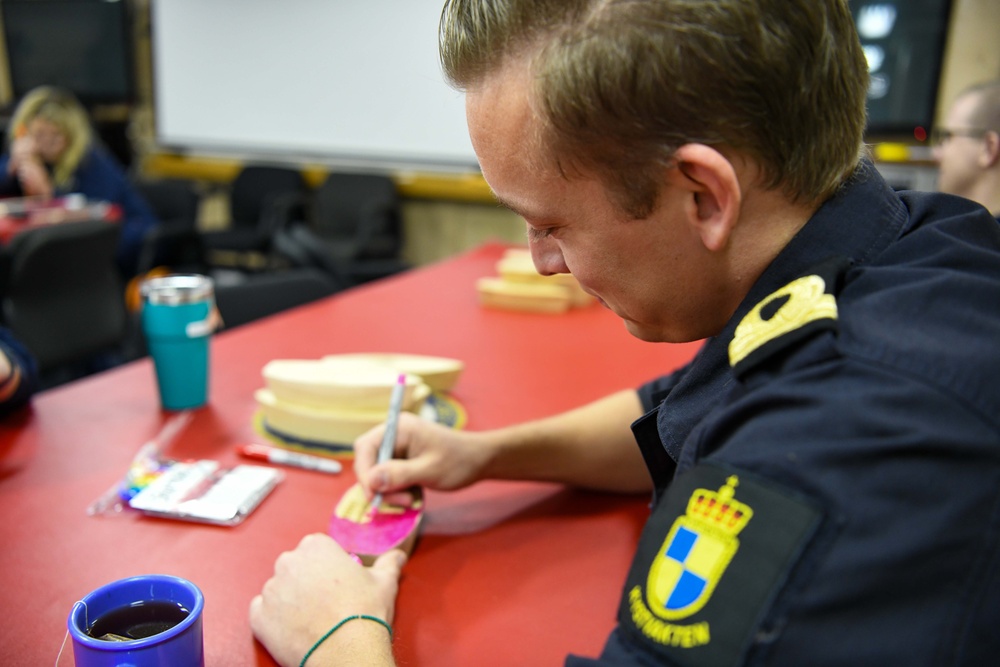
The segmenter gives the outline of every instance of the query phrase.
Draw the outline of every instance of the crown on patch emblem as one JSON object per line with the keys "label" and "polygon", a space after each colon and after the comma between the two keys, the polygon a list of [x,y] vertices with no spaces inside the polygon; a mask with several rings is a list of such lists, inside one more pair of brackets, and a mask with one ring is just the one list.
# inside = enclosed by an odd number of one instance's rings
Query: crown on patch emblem
{"label": "crown on patch emblem", "polygon": [[701,488],[694,490],[688,502],[686,513],[676,519],[649,571],[646,590],[646,601],[649,608],[655,615],[665,620],[678,620],[696,613],[708,602],[716,585],[739,548],[738,535],[754,515],[751,507],[735,499],[735,489],[739,482],[737,476],[731,475],[717,492]]}

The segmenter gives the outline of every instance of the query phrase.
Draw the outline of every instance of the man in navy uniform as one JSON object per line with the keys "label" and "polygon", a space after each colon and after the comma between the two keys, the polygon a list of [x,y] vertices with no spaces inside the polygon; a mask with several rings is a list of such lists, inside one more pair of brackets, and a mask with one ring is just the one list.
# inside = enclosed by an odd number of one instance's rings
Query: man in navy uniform
{"label": "man in navy uniform", "polygon": [[[441,52],[446,74],[466,95],[470,135],[485,177],[501,203],[525,217],[534,263],[542,274],[571,273],[639,338],[660,343],[708,339],[693,363],[680,371],[565,414],[489,432],[457,432],[413,419],[401,420],[394,461],[375,464],[380,428],[357,440],[355,471],[367,491],[392,497],[413,485],[455,490],[485,478],[553,480],[589,488],[653,494],[653,508],[622,590],[617,627],[598,658],[568,657],[567,665],[984,665],[1000,653],[1000,372],[1000,227],[982,208],[956,196],[893,192],[876,173],[862,146],[868,69],[844,0],[449,0],[441,17]],[[389,552],[369,568],[359,568],[331,539],[314,534],[286,555],[249,612],[255,634],[280,663],[392,665],[389,632],[358,614],[390,622],[403,555]]]}

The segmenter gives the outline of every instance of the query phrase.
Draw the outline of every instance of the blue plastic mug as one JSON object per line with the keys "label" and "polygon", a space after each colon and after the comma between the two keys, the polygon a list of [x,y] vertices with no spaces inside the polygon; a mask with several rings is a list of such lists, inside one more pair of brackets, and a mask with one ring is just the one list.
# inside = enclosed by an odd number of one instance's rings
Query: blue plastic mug
{"label": "blue plastic mug", "polygon": [[194,274],[176,274],[147,280],[142,285],[142,325],[150,354],[153,359],[161,403],[165,410],[178,410],[203,406],[207,402],[209,371],[209,345],[212,328],[211,316],[214,306],[214,289],[212,280],[205,276]]}
{"label": "blue plastic mug", "polygon": [[[122,579],[96,589],[74,605],[68,619],[68,628],[72,638],[76,667],[113,667],[127,665],[133,667],[204,667],[204,653],[202,624],[204,597],[199,588],[190,581],[175,576],[152,574]],[[167,602],[187,610],[187,616],[174,626],[158,634],[128,641],[110,641],[89,636],[88,632],[102,615],[121,608],[147,602]]]}

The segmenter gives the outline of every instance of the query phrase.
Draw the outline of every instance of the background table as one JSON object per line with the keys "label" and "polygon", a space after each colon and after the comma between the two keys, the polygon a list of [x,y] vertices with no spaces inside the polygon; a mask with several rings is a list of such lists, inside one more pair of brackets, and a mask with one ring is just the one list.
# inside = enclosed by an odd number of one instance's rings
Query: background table
{"label": "background table", "polygon": [[[285,479],[241,526],[220,527],[144,517],[129,511],[113,516],[87,517],[84,509],[122,476],[139,446],[156,434],[172,415],[159,409],[152,363],[147,359],[36,396],[31,409],[0,423],[0,587],[4,620],[0,625],[0,663],[7,665],[53,665],[63,641],[67,616],[74,602],[107,581],[143,573],[168,573],[191,579],[205,592],[206,665],[272,665],[270,657],[253,638],[247,619],[248,604],[271,574],[275,558],[310,532],[325,531],[332,507],[355,478],[349,469],[336,476],[285,468]],[[452,395],[468,411],[468,429],[480,430],[556,413],[672,370],[692,357],[698,345],[653,345],[633,339],[616,316],[597,305],[559,316],[486,310],[478,305],[474,281],[491,274],[503,248],[493,243],[454,259],[372,284],[216,336],[212,344],[210,405],[199,410],[167,453],[177,457],[214,458],[227,465],[237,464],[236,445],[259,439],[253,430],[254,390],[264,385],[259,371],[268,360],[353,352],[401,352],[457,357],[467,365]],[[427,493],[423,534],[404,573],[397,605],[395,649],[399,665],[559,665],[567,652],[596,655],[613,625],[620,588],[646,515],[648,498],[585,492],[542,483],[486,482],[456,493]],[[72,665],[70,644],[58,664]]]}
{"label": "background table", "polygon": [[108,222],[119,222],[123,213],[119,205],[101,201],[87,200],[80,195],[74,195],[75,199],[66,197],[42,201],[32,198],[0,199],[0,243],[6,243],[20,232],[56,224],[61,224],[89,220],[102,220]]}

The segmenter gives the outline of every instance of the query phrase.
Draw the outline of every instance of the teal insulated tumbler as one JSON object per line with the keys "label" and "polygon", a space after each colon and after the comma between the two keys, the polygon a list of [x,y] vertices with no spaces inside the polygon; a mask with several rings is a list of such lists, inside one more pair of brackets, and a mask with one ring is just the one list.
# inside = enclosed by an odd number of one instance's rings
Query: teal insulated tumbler
{"label": "teal insulated tumbler", "polygon": [[200,407],[207,403],[209,372],[209,344],[213,326],[214,288],[212,280],[205,276],[194,274],[175,274],[147,280],[142,285],[142,325],[149,352],[153,360],[162,407],[168,411]]}

